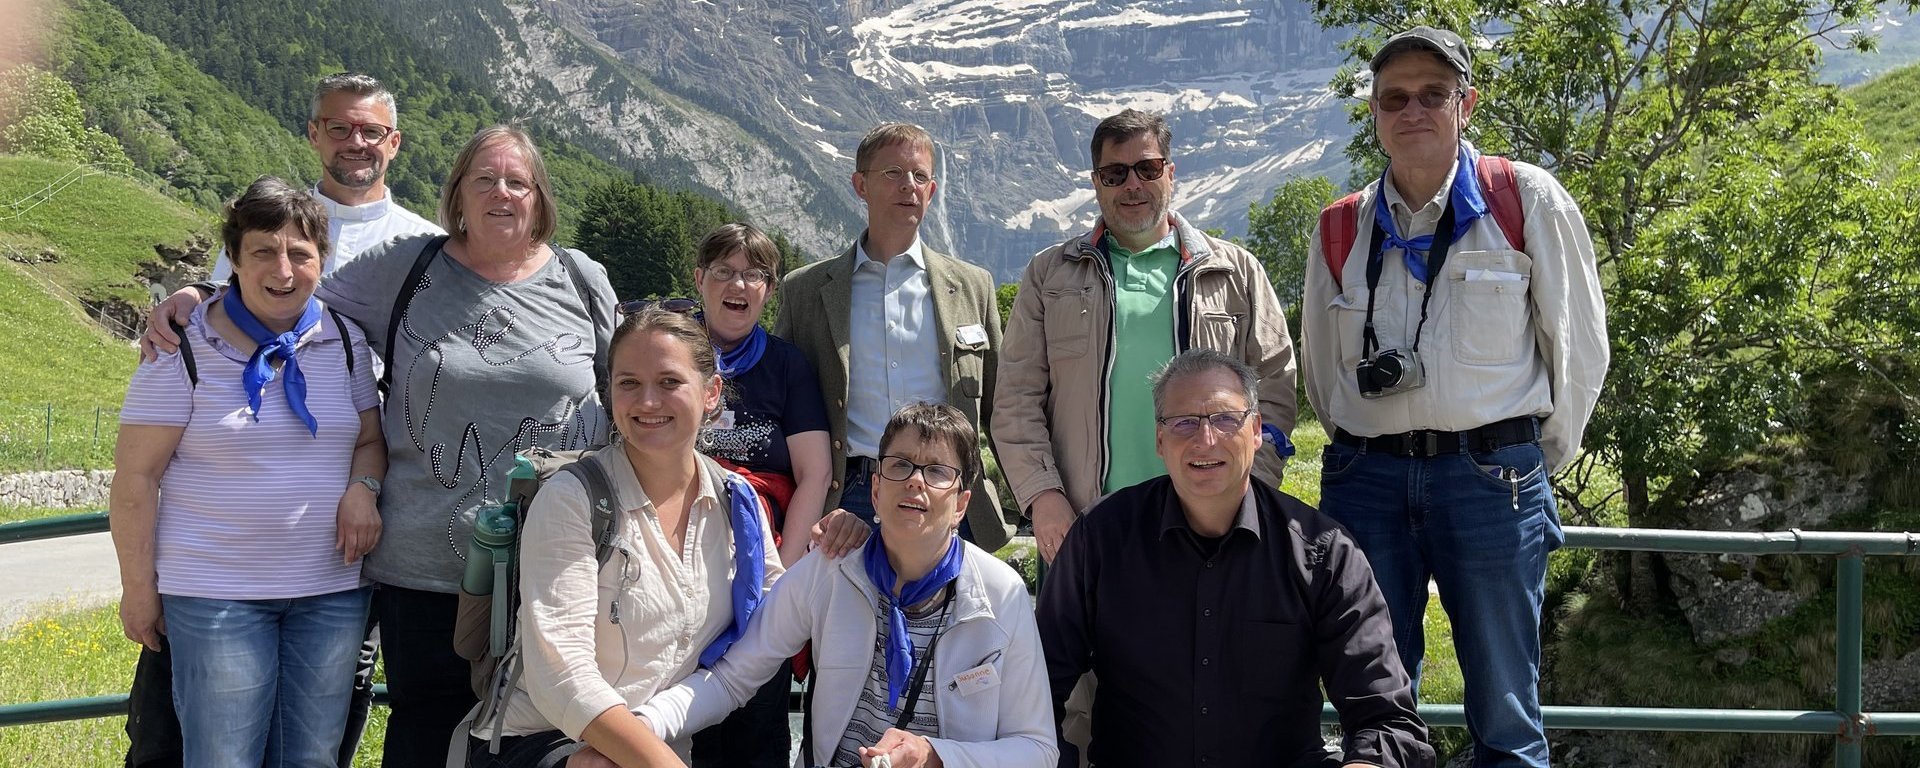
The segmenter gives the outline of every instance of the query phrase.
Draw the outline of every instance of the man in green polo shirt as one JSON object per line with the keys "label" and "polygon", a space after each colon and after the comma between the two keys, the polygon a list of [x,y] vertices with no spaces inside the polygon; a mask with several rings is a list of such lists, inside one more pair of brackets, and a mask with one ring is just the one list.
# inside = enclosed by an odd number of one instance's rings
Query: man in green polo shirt
{"label": "man in green polo shirt", "polygon": [[1244,360],[1261,376],[1259,415],[1270,443],[1277,437],[1278,449],[1259,452],[1253,472],[1260,481],[1278,485],[1296,412],[1294,355],[1282,309],[1258,261],[1242,247],[1204,234],[1171,209],[1174,187],[1171,130],[1162,116],[1129,109],[1102,120],[1091,137],[1091,181],[1102,213],[1092,229],[1036,255],[1026,269],[1004,335],[990,426],[1003,470],[1019,503],[1032,521],[1040,556],[1050,563],[1073,521],[1103,494],[1167,473],[1154,447],[1156,415],[1152,401],[1148,376],[1182,350],[1206,347]]}

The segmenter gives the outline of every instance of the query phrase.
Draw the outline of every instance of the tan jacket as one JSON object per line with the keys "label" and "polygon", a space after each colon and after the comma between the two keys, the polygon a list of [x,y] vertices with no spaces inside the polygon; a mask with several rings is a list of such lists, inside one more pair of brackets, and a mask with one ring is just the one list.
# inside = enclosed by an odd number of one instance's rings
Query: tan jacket
{"label": "tan jacket", "polygon": [[[800,267],[781,282],[782,301],[773,333],[798,347],[815,369],[830,418],[830,447],[833,463],[826,509],[838,507],[846,468],[847,399],[861,394],[849,392],[849,356],[852,276],[856,255],[852,245],[841,256]],[[993,277],[983,269],[923,247],[930,292],[937,317],[938,341],[948,404],[955,406],[984,432],[987,427],[985,415],[994,402],[997,354],[1002,342]],[[984,474],[974,486],[966,516],[977,545],[991,552],[1006,544],[1012,533],[1002,516],[995,482]],[[978,323],[988,336],[986,344],[964,344],[957,338],[957,328]]]}
{"label": "tan jacket", "polygon": [[[1103,224],[1036,255],[1026,269],[1009,319],[1000,359],[992,431],[1003,471],[1023,511],[1045,490],[1061,489],[1077,512],[1083,512],[1099,497],[1106,470],[1108,383],[1114,356],[1112,271],[1101,243]],[[1174,213],[1182,250],[1181,265],[1174,281],[1178,349],[1208,348],[1242,359],[1260,376],[1261,420],[1291,434],[1297,413],[1296,372],[1290,336],[1282,308],[1257,259],[1237,245],[1206,235]],[[1264,482],[1278,486],[1285,460],[1264,445],[1257,455],[1253,472]]]}

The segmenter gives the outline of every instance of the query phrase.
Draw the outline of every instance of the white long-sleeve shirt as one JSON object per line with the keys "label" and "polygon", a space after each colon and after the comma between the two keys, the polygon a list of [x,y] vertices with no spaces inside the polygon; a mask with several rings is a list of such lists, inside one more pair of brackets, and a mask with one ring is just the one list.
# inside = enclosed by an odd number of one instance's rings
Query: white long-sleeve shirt
{"label": "white long-sleeve shirt", "polygon": [[1357,207],[1358,233],[1337,285],[1323,257],[1319,231],[1311,238],[1302,308],[1302,368],[1309,400],[1330,434],[1336,427],[1358,436],[1395,434],[1422,429],[1461,431],[1524,415],[1542,417],[1542,447],[1549,469],[1564,465],[1575,454],[1610,363],[1604,300],[1591,238],[1576,201],[1547,171],[1525,163],[1513,163],[1524,217],[1526,252],[1512,250],[1490,211],[1449,247],[1442,274],[1432,276],[1431,287],[1411,278],[1398,249],[1388,249],[1375,300],[1374,324],[1381,349],[1412,348],[1424,291],[1434,290],[1418,353],[1425,366],[1425,387],[1374,399],[1362,398],[1355,377],[1369,297],[1366,276],[1373,208],[1383,197],[1400,232],[1410,238],[1433,233],[1445,207],[1452,176],[1416,210],[1389,182],[1367,186]]}

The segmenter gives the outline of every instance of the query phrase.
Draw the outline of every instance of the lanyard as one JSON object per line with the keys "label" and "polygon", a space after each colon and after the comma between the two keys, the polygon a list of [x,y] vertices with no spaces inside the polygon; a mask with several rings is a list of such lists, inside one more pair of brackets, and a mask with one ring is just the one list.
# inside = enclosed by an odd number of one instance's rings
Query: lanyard
{"label": "lanyard", "polygon": [[[1427,289],[1422,297],[1420,318],[1416,330],[1412,350],[1417,353],[1428,314],[1429,303],[1439,284],[1448,251],[1454,239],[1454,223],[1455,202],[1453,194],[1449,194],[1447,203],[1436,225],[1431,249],[1427,261]],[[1373,322],[1378,285],[1384,268],[1383,241],[1386,235],[1376,215],[1369,244],[1369,257],[1366,273],[1368,291],[1368,302],[1363,330],[1362,359],[1372,358],[1379,345]],[[1375,206],[1386,206],[1385,191],[1386,180],[1384,174],[1375,199]]]}
{"label": "lanyard", "polygon": [[906,730],[913,717],[920,697],[939,641],[946,631],[946,622],[956,594],[956,580],[949,582],[945,592],[945,602],[941,610],[939,622],[933,637],[929,642],[925,652],[913,672],[906,700],[895,722],[895,729]]}

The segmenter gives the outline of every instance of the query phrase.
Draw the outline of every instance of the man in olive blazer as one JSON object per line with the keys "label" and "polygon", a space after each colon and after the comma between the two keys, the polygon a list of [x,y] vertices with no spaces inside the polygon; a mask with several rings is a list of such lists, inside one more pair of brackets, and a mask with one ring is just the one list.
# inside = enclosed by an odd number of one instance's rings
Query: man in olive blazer
{"label": "man in olive blazer", "polygon": [[[856,192],[868,205],[868,228],[842,255],[797,269],[783,281],[775,334],[797,346],[815,368],[830,416],[833,469],[825,507],[840,507],[846,487],[865,488],[866,459],[876,459],[878,434],[893,410],[915,399],[939,400],[956,407],[986,434],[1002,335],[993,278],[986,270],[927,248],[918,238],[918,226],[935,191],[931,137],[915,125],[887,124],[874,129],[861,143],[852,180]],[[1007,543],[1012,531],[1003,518],[995,482],[984,476],[972,488],[965,530],[979,547],[992,551]],[[848,476],[849,465],[863,477]]]}

